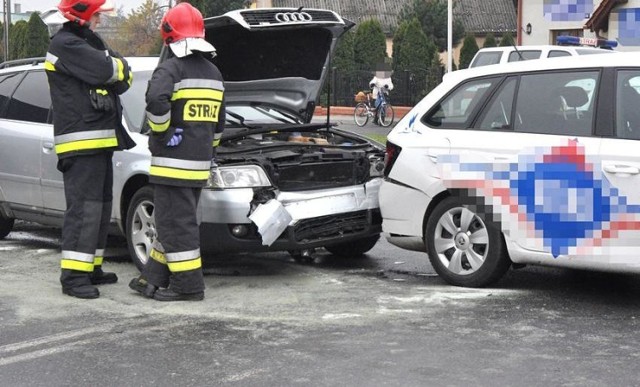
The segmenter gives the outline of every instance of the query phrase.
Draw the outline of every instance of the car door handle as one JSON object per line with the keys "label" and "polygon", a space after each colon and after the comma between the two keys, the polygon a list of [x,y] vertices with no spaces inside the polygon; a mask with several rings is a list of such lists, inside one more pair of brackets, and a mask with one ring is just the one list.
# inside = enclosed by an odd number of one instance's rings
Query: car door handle
{"label": "car door handle", "polygon": [[617,174],[622,174],[633,175],[640,174],[640,168],[626,165],[605,165],[603,168],[605,172]]}
{"label": "car door handle", "polygon": [[43,144],[43,148],[46,150],[51,150],[55,147],[54,146],[53,142],[44,142]]}

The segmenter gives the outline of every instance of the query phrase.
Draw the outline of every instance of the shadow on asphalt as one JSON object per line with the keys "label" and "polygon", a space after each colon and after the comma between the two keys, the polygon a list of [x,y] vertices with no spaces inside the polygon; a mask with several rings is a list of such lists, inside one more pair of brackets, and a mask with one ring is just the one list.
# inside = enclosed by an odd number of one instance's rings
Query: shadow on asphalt
{"label": "shadow on asphalt", "polygon": [[511,270],[492,288],[515,290],[523,290],[540,293],[541,297],[555,297],[559,295],[566,297],[566,302],[580,302],[586,300],[610,304],[627,305],[631,303],[636,304],[640,303],[640,275],[633,274],[587,271],[583,270],[528,266],[524,269]]}

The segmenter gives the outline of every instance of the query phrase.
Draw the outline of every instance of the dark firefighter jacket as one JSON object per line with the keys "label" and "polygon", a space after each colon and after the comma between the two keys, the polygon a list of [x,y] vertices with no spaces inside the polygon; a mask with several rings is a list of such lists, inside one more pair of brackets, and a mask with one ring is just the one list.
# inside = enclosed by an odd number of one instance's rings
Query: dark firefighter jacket
{"label": "dark firefighter jacket", "polygon": [[[219,70],[203,54],[195,53],[182,58],[173,57],[159,64],[154,72],[146,93],[146,114],[151,131],[149,146],[152,156],[150,172],[150,182],[154,183],[186,187],[204,187],[209,176],[213,149],[218,146],[224,127],[225,116],[223,79]],[[178,146],[170,147],[166,145],[175,133],[177,127],[183,129],[181,142]]]}
{"label": "dark firefighter jacket", "polygon": [[[60,159],[71,156],[132,148],[136,144],[129,136],[121,121],[122,106],[117,95],[125,92],[130,86],[130,74],[125,75],[129,70],[125,60],[115,53],[108,49],[100,37],[88,28],[69,22],[55,34],[50,43],[45,62],[45,68],[48,78],[52,100],[55,143],[55,151]],[[95,97],[102,98],[101,107],[96,107],[92,100],[92,92]]]}

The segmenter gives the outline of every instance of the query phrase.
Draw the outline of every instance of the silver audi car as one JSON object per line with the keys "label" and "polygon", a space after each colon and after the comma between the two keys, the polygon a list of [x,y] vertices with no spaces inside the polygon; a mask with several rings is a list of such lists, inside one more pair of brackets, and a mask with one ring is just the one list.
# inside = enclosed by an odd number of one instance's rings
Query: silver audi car
{"label": "silver audi car", "polygon": [[[379,238],[381,227],[378,196],[384,165],[384,150],[382,146],[354,133],[338,129],[327,120],[316,124],[311,122],[338,39],[354,24],[328,9],[273,9],[237,10],[205,21],[207,38],[218,50],[213,60],[224,76],[227,113],[226,127],[217,155],[218,167],[213,169],[207,186],[202,193],[199,209],[202,250],[211,257],[218,253],[288,251],[295,259],[306,259],[317,248],[323,247],[333,254],[346,257],[360,255],[371,249]],[[56,168],[57,157],[54,151],[51,103],[42,59],[32,59],[0,64],[0,239],[10,234],[15,218],[60,227],[65,209],[62,175]],[[126,236],[131,257],[138,267],[143,267],[155,236],[153,190],[148,181],[150,154],[148,150],[148,129],[144,123],[145,91],[153,70],[169,53],[165,50],[159,58],[127,58],[135,74],[132,88],[121,97],[125,111],[123,121],[137,144],[135,148],[114,154],[114,198],[112,218],[114,231]]]}

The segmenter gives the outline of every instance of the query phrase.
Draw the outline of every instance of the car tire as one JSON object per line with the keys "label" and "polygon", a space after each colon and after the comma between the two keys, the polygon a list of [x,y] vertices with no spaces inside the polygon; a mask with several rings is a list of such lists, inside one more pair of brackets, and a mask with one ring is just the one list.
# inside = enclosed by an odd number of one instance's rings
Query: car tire
{"label": "car tire", "polygon": [[129,251],[132,261],[141,272],[148,260],[152,245],[157,236],[154,214],[153,188],[150,186],[142,186],[133,196],[128,207],[126,219],[126,237]]}
{"label": "car tire", "polygon": [[14,225],[14,219],[12,218],[7,218],[0,214],[0,239],[2,239],[5,237],[11,232]]}
{"label": "car tire", "polygon": [[467,287],[483,287],[491,284],[501,278],[511,265],[502,233],[494,224],[487,221],[455,197],[448,197],[436,205],[428,220],[425,231],[425,242],[430,261],[437,274],[451,285]]}
{"label": "car tire", "polygon": [[325,246],[325,249],[334,255],[347,258],[357,257],[361,256],[372,249],[376,244],[380,237],[379,233],[378,235],[370,236],[352,241]]}

